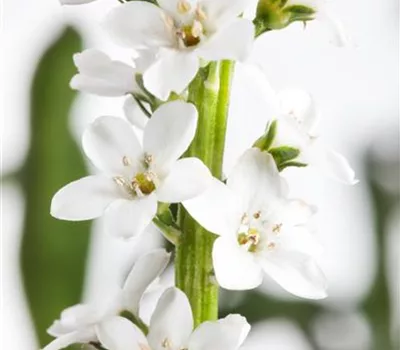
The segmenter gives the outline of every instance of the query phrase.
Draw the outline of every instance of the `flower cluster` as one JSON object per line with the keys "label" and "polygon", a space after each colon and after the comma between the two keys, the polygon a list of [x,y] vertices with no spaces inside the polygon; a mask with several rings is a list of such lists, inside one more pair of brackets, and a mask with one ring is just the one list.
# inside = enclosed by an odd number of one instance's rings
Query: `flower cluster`
{"label": "flower cluster", "polygon": [[[267,9],[276,8],[278,14],[292,15],[300,5],[285,1],[259,1],[258,16],[253,22],[241,14],[248,12],[248,0],[178,0],[138,1],[134,0],[115,6],[104,20],[105,29],[117,43],[134,50],[136,57],[131,64],[115,60],[93,48],[74,55],[74,61],[79,72],[71,79],[71,88],[103,96],[126,96],[124,107],[127,120],[110,116],[99,117],[83,132],[82,143],[83,151],[100,173],[74,181],[58,191],[51,202],[51,214],[58,219],[77,221],[88,220],[104,216],[106,231],[119,238],[143,237],[147,226],[154,223],[172,243],[178,244],[183,232],[178,219],[169,209],[172,204],[184,208],[197,223],[217,237],[212,249],[213,270],[209,280],[226,289],[245,290],[257,288],[266,273],[290,293],[306,298],[319,299],[326,297],[326,280],[315,259],[321,250],[309,225],[316,209],[301,199],[289,197],[289,185],[281,174],[290,167],[300,170],[307,166],[315,166],[335,179],[348,184],[355,183],[354,173],[343,156],[325,147],[315,132],[318,114],[310,94],[302,92],[283,92],[276,95],[276,115],[269,123],[265,132],[241,157],[227,178],[217,178],[191,148],[192,141],[203,136],[198,129],[200,113],[189,96],[188,88],[196,76],[203,74],[203,68],[221,60],[244,61],[249,54],[256,35],[255,29]],[[78,305],[66,310],[48,331],[56,338],[44,350],[58,350],[75,343],[88,343],[99,349],[120,350],[207,350],[214,349],[237,350],[251,328],[242,316],[230,315],[221,320],[203,322],[195,328],[190,301],[184,292],[175,287],[166,290],[159,300],[148,326],[140,319],[139,310],[142,295],[165,268],[171,256],[165,250],[156,250],[145,255],[136,262],[124,285],[114,297],[100,305]],[[62,4],[73,5],[87,3],[95,0],[62,0]],[[300,18],[305,21],[313,19],[318,10],[313,8],[309,15]]]}

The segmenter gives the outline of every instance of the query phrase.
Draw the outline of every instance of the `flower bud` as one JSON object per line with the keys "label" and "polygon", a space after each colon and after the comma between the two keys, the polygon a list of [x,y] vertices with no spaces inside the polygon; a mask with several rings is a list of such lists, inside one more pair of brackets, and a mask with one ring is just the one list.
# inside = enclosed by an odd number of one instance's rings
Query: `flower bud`
{"label": "flower bud", "polygon": [[304,0],[300,0],[296,1],[292,0],[260,0],[258,3],[256,17],[254,21],[256,28],[256,36],[260,35],[266,31],[282,29],[296,21],[306,22],[315,19],[316,12],[316,8],[309,4],[304,4],[310,1]]}

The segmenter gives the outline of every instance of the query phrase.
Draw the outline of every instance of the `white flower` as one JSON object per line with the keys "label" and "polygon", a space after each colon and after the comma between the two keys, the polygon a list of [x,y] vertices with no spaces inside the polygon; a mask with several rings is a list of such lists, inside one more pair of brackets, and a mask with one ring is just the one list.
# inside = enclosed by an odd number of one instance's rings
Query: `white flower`
{"label": "white flower", "polygon": [[[70,83],[71,88],[84,92],[102,96],[112,97],[127,96],[124,106],[124,111],[127,118],[132,124],[141,129],[147,124],[148,117],[140,107],[135,97],[143,98],[144,93],[138,85],[136,81],[136,75],[142,73],[154,59],[153,53],[146,51],[140,51],[140,56],[134,60],[135,68],[121,61],[113,61],[104,53],[95,49],[89,49],[74,55],[74,62],[79,71],[72,79]],[[149,111],[148,104],[143,103],[144,107]]]}
{"label": "white flower", "polygon": [[113,9],[105,20],[106,27],[113,37],[121,44],[135,49],[149,49],[158,51],[157,59],[143,75],[145,88],[162,100],[166,100],[171,92],[182,93],[195,76],[200,66],[200,58],[210,62],[223,59],[244,60],[250,51],[254,38],[254,27],[251,21],[238,17],[248,6],[248,0],[158,0],[159,6],[143,1],[135,1],[124,4]]}
{"label": "white flower", "polygon": [[316,134],[316,129],[318,121],[318,114],[312,96],[303,90],[283,90],[278,95],[278,100],[280,103],[280,115],[277,120],[277,130],[276,137],[271,147],[273,148],[286,145],[298,148],[300,151],[300,156],[295,160],[317,167],[329,176],[343,183],[352,185],[358,182],[355,178],[355,174],[348,162],[342,155],[328,148],[320,142],[320,138]]}
{"label": "white flower", "polygon": [[262,283],[263,271],[269,275],[286,290],[296,295],[307,298],[318,299],[326,297],[326,279],[312,258],[320,249],[306,225],[314,210],[302,201],[287,199],[287,186],[280,176],[272,156],[257,149],[250,149],[240,159],[227,181],[227,186],[217,180],[203,195],[184,203],[187,210],[204,228],[220,236],[215,242],[213,249],[213,261],[216,279],[223,288],[237,290],[253,289]]}
{"label": "white flower", "polygon": [[124,62],[111,60],[109,56],[99,50],[93,49],[89,49],[79,53],[75,54],[73,58],[75,64],[78,69],[79,73],[72,78],[70,85],[74,89],[102,96],[122,96],[131,93],[133,94],[142,92],[136,82],[135,77],[137,70]]}
{"label": "white flower", "polygon": [[[161,297],[153,314],[150,322],[149,331],[147,338],[139,331],[135,325],[130,324],[130,328],[126,327],[122,328],[120,323],[114,322],[114,333],[110,332],[111,327],[107,325],[108,332],[104,332],[100,338],[102,344],[111,350],[200,350],[237,350],[246,338],[249,331],[250,327],[245,318],[239,315],[230,315],[223,319],[216,321],[205,322],[200,325],[193,331],[193,316],[189,302],[185,294],[178,289],[173,287],[165,291]],[[132,334],[136,334],[136,340],[133,340]],[[118,344],[125,344],[125,347],[118,347]],[[114,336],[118,333],[118,339]]]}
{"label": "white flower", "polygon": [[189,146],[195,134],[197,119],[197,111],[194,105],[179,101],[173,101],[158,108],[144,129],[143,146],[141,146],[130,124],[120,118],[110,117],[99,117],[83,134],[83,149],[94,165],[106,174],[85,177],[66,186],[56,193],[51,203],[51,214],[58,219],[77,221],[93,219],[105,215],[107,230],[114,235],[121,237],[130,237],[141,233],[151,222],[157,211],[157,202],[177,203],[194,197],[200,194],[210,185],[211,176],[207,167],[197,158],[178,159]]}
{"label": "white flower", "polygon": [[[129,311],[137,318],[139,314],[139,303],[145,291],[150,285],[164,270],[170,259],[170,255],[164,249],[159,249],[151,252],[143,256],[135,263],[124,284],[120,291],[106,303],[98,304],[81,304],[68,308],[62,312],[60,320],[55,321],[52,326],[48,329],[48,333],[57,338],[44,348],[44,350],[59,350],[76,343],[83,343],[98,342],[103,332],[110,330],[110,325],[121,324],[126,327],[127,320],[122,321],[118,314],[124,311]],[[117,339],[118,333],[111,335]],[[117,347],[113,350],[119,350]]]}

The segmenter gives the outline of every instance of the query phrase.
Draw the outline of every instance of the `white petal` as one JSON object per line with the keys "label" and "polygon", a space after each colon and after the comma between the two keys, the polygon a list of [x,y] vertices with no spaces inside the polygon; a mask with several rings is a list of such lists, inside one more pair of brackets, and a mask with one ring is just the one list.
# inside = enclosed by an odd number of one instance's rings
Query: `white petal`
{"label": "white petal", "polygon": [[135,49],[168,46],[173,43],[171,34],[167,29],[165,22],[165,16],[163,11],[157,6],[148,2],[140,1],[133,1],[116,7],[110,11],[104,22],[105,28],[116,41],[121,45],[130,47]]}
{"label": "white petal", "polygon": [[268,152],[261,152],[259,149],[253,148],[246,151],[241,157],[229,176],[227,183],[228,187],[230,188],[243,199],[245,207],[252,213],[260,210],[267,203],[271,203],[275,200],[283,195],[285,191],[284,181],[280,176],[273,158]]}
{"label": "white petal", "polygon": [[102,322],[96,326],[96,331],[98,338],[102,345],[111,350],[140,350],[142,349],[139,344],[139,342],[143,342],[145,338],[140,330],[131,322],[125,318],[117,316]]}
{"label": "white petal", "polygon": [[316,263],[310,256],[298,252],[282,251],[277,251],[269,253],[260,262],[265,272],[273,278],[280,285],[289,292],[300,297],[311,299],[324,299],[327,295],[327,284],[325,276]]}
{"label": "white petal", "polygon": [[199,59],[194,53],[187,51],[167,50],[163,50],[157,61],[146,70],[143,76],[143,80],[145,88],[161,100],[167,100],[171,92],[174,92],[180,94],[185,90],[196,75],[199,68]]}
{"label": "white petal", "polygon": [[56,218],[64,220],[79,221],[94,219],[102,215],[107,207],[114,201],[121,197],[121,193],[120,189],[112,179],[104,176],[89,176],[73,182],[60,189],[54,196],[51,203],[51,215]]}
{"label": "white petal", "polygon": [[208,168],[204,164],[204,163],[197,158],[184,158],[173,164],[167,177],[156,190],[158,201],[169,203],[179,203],[183,201],[191,199],[205,192],[212,182],[212,176]]}
{"label": "white petal", "polygon": [[144,131],[143,142],[144,151],[148,154],[153,156],[155,165],[159,170],[169,170],[169,167],[187,150],[193,139],[196,131],[197,123],[197,111],[194,105],[180,101],[175,101],[164,104],[155,111],[152,117],[149,121]]}
{"label": "white petal", "polygon": [[139,303],[145,291],[149,286],[164,270],[170,259],[170,254],[164,249],[158,249],[144,255],[137,260],[127,278],[123,288],[124,300],[124,304],[127,310],[138,316],[139,310]]}
{"label": "white petal", "polygon": [[[353,185],[358,183],[358,181],[355,177],[355,172],[350,166],[346,158],[342,155],[332,150],[326,148],[322,155],[321,154],[322,159],[316,165],[320,167],[322,171],[326,173],[329,176],[338,181],[348,185]],[[324,147],[321,144],[320,147]]]}
{"label": "white petal", "polygon": [[199,56],[206,60],[215,61],[225,59],[244,61],[248,56],[252,47],[254,39],[254,26],[251,21],[244,19],[237,19],[227,26],[220,29],[214,34],[203,44],[199,48],[197,52]]}
{"label": "white petal", "polygon": [[232,235],[239,228],[242,217],[245,211],[240,198],[233,192],[222,182],[214,178],[212,183],[208,189],[201,195],[192,199],[183,202],[184,207],[197,222],[209,231],[219,235]]}
{"label": "white petal", "polygon": [[87,343],[91,341],[96,341],[96,336],[93,330],[89,329],[88,330],[72,332],[68,334],[62,336],[54,340],[41,350],[59,350],[64,349],[69,346],[74,344]]}
{"label": "white petal", "polygon": [[126,94],[140,91],[135,79],[135,70],[130,66],[122,62],[111,60],[107,55],[100,51],[94,49],[90,49],[74,55],[74,61],[80,73],[75,75],[71,81],[70,85],[74,89],[103,96],[121,96]]}
{"label": "white petal", "polygon": [[231,21],[240,15],[248,9],[250,4],[255,1],[243,0],[217,0],[219,1],[211,0],[202,0],[201,3],[203,7],[206,12],[208,21],[220,24]]}
{"label": "white petal", "polygon": [[244,317],[236,314],[231,314],[226,317],[217,321],[211,321],[205,322],[198,326],[191,336],[189,343],[189,350],[237,350],[241,345],[247,336],[251,328]]}
{"label": "white petal", "polygon": [[307,92],[303,90],[295,89],[286,89],[279,92],[277,96],[279,100],[281,112],[282,114],[290,116],[301,122],[301,127],[308,133],[312,135],[318,121],[318,115],[316,105],[314,100],[312,96]]}
{"label": "white petal", "polygon": [[262,283],[263,276],[261,268],[256,262],[252,253],[246,251],[240,247],[233,237],[220,237],[214,242],[213,253],[213,262],[216,278],[220,286],[223,288],[231,290],[245,290],[254,289]]}
{"label": "white petal", "polygon": [[311,231],[305,226],[298,226],[286,228],[287,227],[283,226],[280,232],[279,237],[279,243],[284,251],[291,251],[298,252],[313,256],[319,255],[323,252],[323,248]]}
{"label": "white petal", "polygon": [[143,155],[142,148],[130,124],[121,118],[105,116],[98,118],[85,130],[82,141],[84,151],[88,157],[98,169],[113,175],[124,176],[131,178],[139,167]]}
{"label": "white petal", "polygon": [[139,235],[142,233],[151,222],[155,215],[157,210],[157,200],[155,195],[151,194],[142,198],[137,198],[128,200],[122,199],[114,202],[108,209],[105,214],[105,223],[107,231],[114,236],[122,238],[128,238]]}
{"label": "white petal", "polygon": [[97,0],[60,0],[60,3],[64,5],[77,5],[84,4],[96,1]]}
{"label": "white petal", "polygon": [[177,288],[172,287],[165,291],[159,300],[156,308],[152,316],[150,323],[148,338],[149,345],[152,350],[165,350],[165,344],[163,345],[166,339],[172,344],[171,348],[175,349],[186,348],[188,344],[188,340],[193,328],[193,318],[191,308],[188,300],[185,294]]}
{"label": "white petal", "polygon": [[128,96],[124,103],[123,107],[125,115],[130,122],[136,127],[142,130],[145,128],[149,119],[148,117],[143,111],[133,96]]}
{"label": "white petal", "polygon": [[334,45],[340,47],[346,47],[351,45],[351,41],[343,25],[343,23],[334,16],[328,11],[324,10],[318,11],[316,19],[322,22],[321,23],[325,25],[327,31],[330,38],[330,42]]}

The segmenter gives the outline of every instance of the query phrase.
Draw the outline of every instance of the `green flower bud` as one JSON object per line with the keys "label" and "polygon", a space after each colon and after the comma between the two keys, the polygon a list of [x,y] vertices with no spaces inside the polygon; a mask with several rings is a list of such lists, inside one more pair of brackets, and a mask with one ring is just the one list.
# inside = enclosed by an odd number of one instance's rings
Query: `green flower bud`
{"label": "green flower bud", "polygon": [[257,7],[257,14],[254,23],[256,27],[256,36],[260,35],[266,31],[282,29],[296,21],[306,22],[315,19],[316,9],[302,4],[301,1],[297,4],[287,0],[260,0]]}

